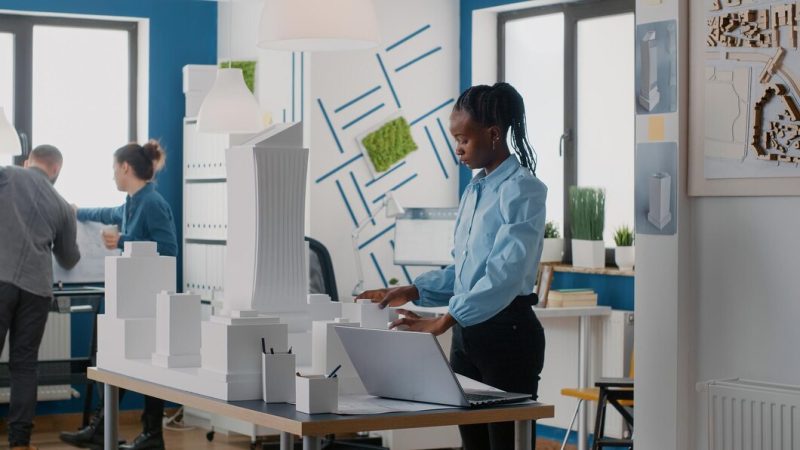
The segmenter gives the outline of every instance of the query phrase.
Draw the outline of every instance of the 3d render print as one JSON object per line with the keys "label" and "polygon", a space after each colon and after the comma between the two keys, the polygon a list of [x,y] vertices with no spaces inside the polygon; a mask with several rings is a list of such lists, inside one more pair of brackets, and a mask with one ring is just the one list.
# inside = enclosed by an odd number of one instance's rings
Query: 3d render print
{"label": "3d render print", "polygon": [[701,88],[705,90],[703,176],[708,179],[800,177],[800,93],[799,84],[800,54],[798,50],[798,4],[785,1],[767,1],[749,5],[718,2],[707,8],[704,34],[705,38],[705,82]]}
{"label": "3d render print", "polygon": [[638,25],[636,33],[636,96],[637,114],[658,114],[675,112],[677,108],[677,74],[676,21],[666,21]]}
{"label": "3d render print", "polygon": [[635,164],[635,199],[636,233],[643,234],[668,235],[676,234],[677,212],[675,208],[677,204],[677,144],[673,142],[639,144],[636,149]]}

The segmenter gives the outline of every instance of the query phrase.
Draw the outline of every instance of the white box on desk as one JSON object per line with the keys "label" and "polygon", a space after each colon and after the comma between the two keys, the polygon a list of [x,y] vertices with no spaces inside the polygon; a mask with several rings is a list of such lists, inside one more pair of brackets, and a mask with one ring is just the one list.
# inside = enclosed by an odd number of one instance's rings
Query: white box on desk
{"label": "white box on desk", "polygon": [[288,353],[262,353],[262,381],[263,401],[266,403],[291,403],[295,401],[295,390],[296,355]]}
{"label": "white box on desk", "polygon": [[328,413],[334,413],[338,407],[338,379],[335,377],[327,378],[323,375],[299,375],[295,377],[296,381],[296,410],[307,414]]}
{"label": "white box on desk", "polygon": [[389,324],[392,320],[393,310],[387,308],[381,309],[377,303],[373,303],[369,300],[363,299],[356,302],[341,302],[342,316],[352,322],[358,322],[363,328],[388,329]]}

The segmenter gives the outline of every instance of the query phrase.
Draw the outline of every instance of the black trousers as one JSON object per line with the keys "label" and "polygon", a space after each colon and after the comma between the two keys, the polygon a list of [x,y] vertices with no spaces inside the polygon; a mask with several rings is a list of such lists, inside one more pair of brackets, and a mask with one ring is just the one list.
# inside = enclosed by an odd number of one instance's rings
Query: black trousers
{"label": "black trousers", "polygon": [[[529,300],[525,297],[517,297],[508,307],[487,321],[473,326],[463,327],[456,325],[453,330],[453,335],[450,362],[455,372],[502,390],[529,394],[537,400],[538,384],[544,361],[545,339],[542,327],[531,308]],[[465,450],[506,450],[514,448],[514,422],[459,426],[460,432]],[[535,423],[533,429],[533,443],[535,449]]]}
{"label": "black trousers", "polygon": [[10,401],[8,418],[9,430],[9,442],[11,447],[29,445],[37,400],[37,374],[38,354],[52,299],[35,295],[8,283],[0,282],[0,353],[4,348],[6,333],[9,333],[10,348],[9,357],[10,385]]}

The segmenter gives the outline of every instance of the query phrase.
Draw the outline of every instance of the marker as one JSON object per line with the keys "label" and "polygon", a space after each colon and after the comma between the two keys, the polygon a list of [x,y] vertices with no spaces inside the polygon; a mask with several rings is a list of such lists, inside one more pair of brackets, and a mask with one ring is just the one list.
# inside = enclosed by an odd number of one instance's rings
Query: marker
{"label": "marker", "polygon": [[274,356],[274,350],[271,346],[270,348],[270,354],[273,354]]}
{"label": "marker", "polygon": [[288,354],[292,354],[292,348],[291,345],[288,351]]}
{"label": "marker", "polygon": [[330,372],[326,377],[327,378],[332,378],[336,376],[336,372],[341,368],[341,364],[340,364]]}
{"label": "marker", "polygon": [[265,338],[262,337],[261,339],[262,351],[263,354],[266,354]]}

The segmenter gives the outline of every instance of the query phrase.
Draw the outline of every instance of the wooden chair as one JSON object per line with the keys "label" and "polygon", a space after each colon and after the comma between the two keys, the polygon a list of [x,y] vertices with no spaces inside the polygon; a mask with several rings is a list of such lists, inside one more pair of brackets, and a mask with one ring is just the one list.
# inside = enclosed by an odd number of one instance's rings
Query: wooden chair
{"label": "wooden chair", "polygon": [[[569,436],[583,402],[596,402],[598,406],[595,423],[595,442],[592,449],[599,449],[598,444],[609,442],[606,446],[616,446],[611,443],[611,438],[604,438],[605,414],[606,406],[609,401],[622,415],[632,437],[633,429],[633,416],[625,409],[634,407],[633,394],[633,382],[635,370],[634,359],[632,352],[630,363],[629,378],[622,378],[612,379],[608,378],[599,380],[594,387],[580,388],[569,387],[561,389],[561,395],[578,399],[578,403],[560,449],[564,450]],[[631,438],[624,440],[620,440],[620,447],[633,447]],[[622,410],[626,410],[623,415]]]}

